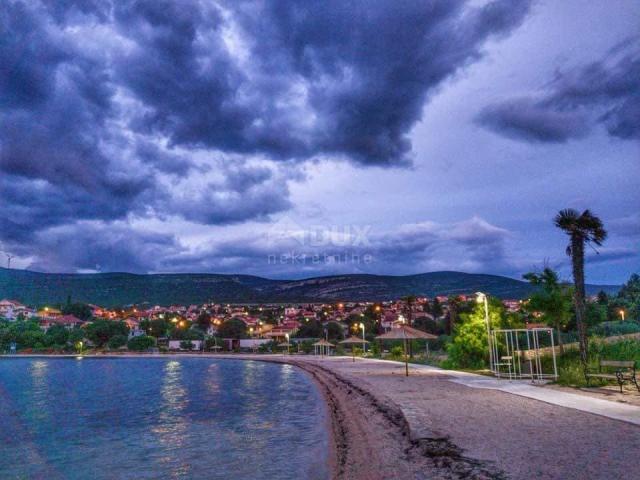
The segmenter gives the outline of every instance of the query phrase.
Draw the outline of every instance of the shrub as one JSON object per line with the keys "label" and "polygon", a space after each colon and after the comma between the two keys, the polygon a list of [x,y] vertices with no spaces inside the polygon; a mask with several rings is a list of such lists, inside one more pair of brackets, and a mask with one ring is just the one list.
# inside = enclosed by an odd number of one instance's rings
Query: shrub
{"label": "shrub", "polygon": [[135,351],[145,351],[151,348],[155,345],[155,341],[153,337],[142,335],[140,336],[134,337],[129,340],[127,344],[128,349]]}
{"label": "shrub", "polygon": [[127,343],[127,337],[123,335],[118,334],[110,338],[107,344],[110,350],[116,350],[126,345]]}
{"label": "shrub", "polygon": [[393,347],[392,347],[390,351],[390,356],[393,358],[403,358],[404,354],[404,350],[402,346],[398,345]]}

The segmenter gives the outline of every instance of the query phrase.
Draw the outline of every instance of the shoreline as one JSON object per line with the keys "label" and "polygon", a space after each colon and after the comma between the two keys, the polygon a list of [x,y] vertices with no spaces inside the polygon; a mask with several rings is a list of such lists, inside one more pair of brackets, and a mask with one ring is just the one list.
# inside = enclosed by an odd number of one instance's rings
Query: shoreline
{"label": "shoreline", "polygon": [[174,357],[246,361],[258,361],[291,365],[308,375],[320,392],[327,409],[328,457],[328,469],[332,480],[381,480],[390,478],[471,479],[504,479],[502,473],[483,463],[463,456],[461,450],[446,438],[413,438],[409,423],[401,408],[389,398],[373,391],[354,379],[349,379],[309,358],[292,355],[213,354],[132,354],[91,354],[87,355],[69,354],[54,355],[46,354],[23,354],[0,356],[0,359],[23,358],[94,359],[141,358],[158,359]]}

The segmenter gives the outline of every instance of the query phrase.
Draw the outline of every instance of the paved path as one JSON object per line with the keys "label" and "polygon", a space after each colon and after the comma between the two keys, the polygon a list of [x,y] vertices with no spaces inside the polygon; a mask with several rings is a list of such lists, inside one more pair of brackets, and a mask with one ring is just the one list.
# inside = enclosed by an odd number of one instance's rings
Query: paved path
{"label": "paved path", "polygon": [[[463,455],[486,464],[492,464],[510,479],[559,479],[563,480],[608,479],[640,479],[640,474],[628,461],[640,451],[640,427],[632,422],[612,419],[617,407],[626,407],[623,415],[638,413],[638,407],[623,405],[579,395],[579,399],[571,398],[574,404],[564,405],[571,394],[525,385],[502,386],[493,384],[493,380],[468,374],[446,371],[424,366],[410,366],[410,377],[404,377],[404,363],[358,359],[355,363],[343,356],[317,360],[306,357],[303,361],[313,362],[365,387],[372,392],[388,398],[400,407],[408,422],[412,439],[436,442],[445,441],[459,448]],[[592,409],[603,409],[597,415],[585,411],[582,401]],[[535,398],[533,391],[542,393],[542,402]]]}
{"label": "paved path", "polygon": [[[465,372],[445,370],[436,367],[424,365],[412,365],[411,368],[420,371],[428,371],[441,373],[450,377],[450,381],[474,388],[479,388],[497,390],[541,401],[555,405],[578,410],[638,425],[640,425],[640,406],[624,404],[617,402],[596,398],[578,393],[573,393],[545,388],[533,384],[529,381],[522,380],[512,381],[504,379],[496,379],[481,375]],[[392,363],[403,366],[401,362],[390,362],[371,359],[366,361]],[[636,395],[633,391],[630,395]]]}

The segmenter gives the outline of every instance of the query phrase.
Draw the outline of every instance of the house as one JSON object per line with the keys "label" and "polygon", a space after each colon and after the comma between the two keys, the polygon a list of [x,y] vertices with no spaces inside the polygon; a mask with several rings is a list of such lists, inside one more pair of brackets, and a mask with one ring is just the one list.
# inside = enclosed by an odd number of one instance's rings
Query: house
{"label": "house", "polygon": [[41,317],[39,321],[40,326],[45,332],[49,328],[54,325],[61,325],[69,329],[77,327],[83,324],[83,321],[72,315],[58,315],[60,316]]}
{"label": "house", "polygon": [[30,309],[24,305],[19,302],[5,299],[0,301],[0,316],[10,321],[15,320],[21,315],[26,318],[32,316],[34,312]]}

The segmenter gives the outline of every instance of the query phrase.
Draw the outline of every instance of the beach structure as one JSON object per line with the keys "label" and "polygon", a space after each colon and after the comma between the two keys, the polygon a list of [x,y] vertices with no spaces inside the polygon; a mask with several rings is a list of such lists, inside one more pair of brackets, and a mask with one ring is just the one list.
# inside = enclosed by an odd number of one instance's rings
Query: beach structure
{"label": "beach structure", "polygon": [[404,324],[394,328],[389,331],[376,337],[376,340],[384,341],[385,340],[403,340],[403,351],[405,362],[405,375],[409,376],[408,365],[408,341],[416,339],[423,339],[428,340],[437,338],[437,336],[414,328]]}
{"label": "beach structure", "polygon": [[330,350],[335,346],[323,338],[321,340],[313,344],[314,350],[314,355],[322,355],[322,356],[326,355],[330,355]]}
{"label": "beach structure", "polygon": [[364,349],[365,345],[370,343],[362,338],[359,338],[355,336],[350,336],[350,337],[344,340],[339,342],[340,344],[347,345],[351,345],[353,361],[355,362],[355,345],[362,345],[364,351]]}

